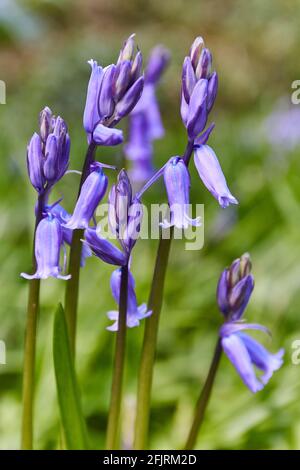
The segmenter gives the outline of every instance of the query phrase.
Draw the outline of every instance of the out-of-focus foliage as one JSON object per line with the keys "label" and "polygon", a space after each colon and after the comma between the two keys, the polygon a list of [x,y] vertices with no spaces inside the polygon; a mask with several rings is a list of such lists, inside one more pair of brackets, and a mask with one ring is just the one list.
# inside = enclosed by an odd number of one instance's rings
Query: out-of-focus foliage
{"label": "out-of-focus foliage", "polygon": [[[0,448],[18,448],[21,410],[21,381],[27,285],[18,274],[29,269],[33,220],[34,192],[27,180],[25,158],[27,141],[36,128],[39,109],[47,105],[68,122],[72,141],[71,167],[80,170],[86,145],[81,123],[89,68],[85,62],[92,57],[105,65],[116,57],[121,42],[133,31],[137,33],[138,43],[145,55],[158,40],[172,50],[172,62],[159,91],[167,137],[156,144],[155,162],[157,166],[171,156],[182,152],[185,144],[184,130],[179,117],[179,92],[182,61],[195,35],[203,35],[213,54],[220,79],[220,89],[213,116],[216,126],[211,143],[220,159],[233,193],[240,201],[238,208],[221,210],[202,185],[192,168],[192,202],[205,203],[205,247],[199,252],[185,251],[183,241],[175,241],[171,253],[159,339],[153,394],[151,444],[152,448],[173,448],[183,445],[196,399],[208,368],[221,319],[216,307],[215,292],[218,277],[223,267],[245,251],[252,253],[256,286],[247,313],[247,319],[267,325],[273,331],[273,340],[266,346],[275,351],[281,344],[286,350],[284,367],[276,373],[264,391],[253,397],[246,389],[229,362],[223,358],[204,426],[198,442],[199,448],[271,449],[300,448],[300,366],[291,365],[292,342],[300,337],[300,147],[278,153],[265,136],[263,122],[281,95],[289,102],[292,81],[300,78],[298,51],[300,40],[300,1],[292,0],[237,1],[131,0],[69,0],[2,0],[0,7],[0,77],[7,85],[7,105],[0,105],[0,221],[1,240],[0,251],[0,336],[7,344],[7,364],[0,367]],[[115,306],[109,291],[110,267],[90,258],[81,274],[78,337],[77,366],[85,416],[92,447],[103,448],[110,387],[114,335],[104,329],[108,323],[105,313]],[[36,380],[36,446],[43,449],[58,447],[60,427],[52,357],[52,335],[55,306],[63,298],[64,282],[49,280],[42,284],[42,305],[39,323]],[[139,353],[143,332],[141,328],[129,330],[125,392],[124,442],[130,445]],[[137,293],[140,300],[147,300],[156,243],[143,240],[136,246],[132,269],[137,281]],[[59,185],[53,198],[63,195],[66,206],[71,212],[79,181],[77,175],[69,174]],[[103,149],[98,152],[99,159],[113,163],[122,161],[122,152]],[[159,182],[147,196],[149,203],[165,200],[164,188]]]}

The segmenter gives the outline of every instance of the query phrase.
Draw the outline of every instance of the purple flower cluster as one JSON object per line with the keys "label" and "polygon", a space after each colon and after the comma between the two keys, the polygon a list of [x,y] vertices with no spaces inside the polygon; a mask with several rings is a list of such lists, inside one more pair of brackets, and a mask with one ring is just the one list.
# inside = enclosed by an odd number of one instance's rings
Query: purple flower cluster
{"label": "purple flower cluster", "polygon": [[61,219],[56,215],[57,207],[52,213],[52,207],[48,205],[48,198],[53,187],[63,176],[67,170],[69,164],[70,146],[70,140],[66,123],[60,116],[56,117],[52,115],[50,108],[46,107],[41,111],[39,120],[40,134],[34,133],[29,143],[27,153],[27,165],[29,177],[32,184],[38,194],[38,202],[36,206],[36,210],[37,224],[35,236],[35,250],[36,272],[31,275],[21,272],[21,276],[28,279],[45,279],[51,276],[57,278],[66,280],[71,277],[61,275],[60,258],[60,254],[65,238]]}
{"label": "purple flower cluster", "polygon": [[[283,363],[282,358],[285,350],[281,349],[275,354],[271,354],[258,342],[243,332],[246,330],[259,330],[267,332],[268,330],[262,325],[243,322],[242,317],[249,300],[254,287],[254,281],[251,271],[251,262],[248,254],[244,254],[241,258],[235,260],[230,267],[224,270],[220,277],[217,290],[217,299],[220,310],[225,318],[225,322],[220,329],[221,344],[225,353],[236,369],[246,386],[254,393],[262,389],[268,382],[272,376],[273,372],[279,369]],[[261,376],[257,378],[255,371],[254,366],[263,372]]]}
{"label": "purple flower cluster", "polygon": [[65,121],[59,116],[55,118],[49,108],[45,107],[41,112],[39,121],[40,127],[40,134],[34,133],[28,145],[27,156],[27,164],[29,177],[32,185],[40,195],[50,189],[65,173],[69,164],[70,144],[70,140],[67,127]]}
{"label": "purple flower cluster", "polygon": [[162,138],[164,134],[164,129],[156,96],[156,87],[169,61],[170,56],[169,51],[162,46],[156,46],[150,54],[145,72],[145,83],[142,95],[137,104],[130,114],[129,119],[129,139],[124,148],[126,157],[133,163],[129,173],[131,179],[133,183],[139,184],[144,182],[153,175],[154,170],[152,161],[153,159],[153,141]]}
{"label": "purple flower cluster", "polygon": [[[109,224],[112,232],[116,237],[120,245],[120,249],[100,235],[96,228],[88,228],[85,232],[85,237],[84,244],[92,250],[93,254],[106,263],[118,266],[128,266],[131,253],[139,235],[143,215],[142,206],[139,200],[132,196],[132,188],[129,179],[125,170],[121,170],[118,176],[118,180],[116,184],[112,186],[109,195]],[[129,271],[127,307],[127,327],[139,326],[139,321],[152,313],[147,310],[145,303],[138,307],[134,288],[135,284],[132,274]],[[112,273],[111,282],[111,288],[113,296],[117,303],[119,303],[121,279],[121,271],[119,267],[117,270]],[[118,311],[109,311],[108,318],[116,322],[108,329],[112,331],[117,331],[118,327]]]}
{"label": "purple flower cluster", "polygon": [[188,152],[182,157],[172,157],[164,167],[164,178],[170,209],[170,222],[164,220],[163,227],[173,226],[184,229],[189,225],[200,225],[199,219],[191,219],[188,214],[190,179],[188,167],[191,154],[194,150],[194,162],[199,175],[205,186],[218,201],[221,207],[225,208],[230,204],[237,204],[238,202],[228,189],[227,183],[218,160],[212,148],[206,144],[214,127],[214,123],[205,130],[209,114],[216,99],[218,84],[218,77],[216,71],[212,72],[212,56],[209,50],[204,47],[204,42],[201,37],[197,37],[191,47],[189,56],[185,58],[183,65],[181,99],[181,116],[188,133]]}
{"label": "purple flower cluster", "polygon": [[112,146],[117,145],[123,142],[123,132],[113,127],[124,117],[130,113],[137,103],[142,93],[144,85],[144,78],[142,74],[142,55],[139,50],[135,55],[135,44],[134,35],[131,35],[125,42],[120,52],[117,64],[111,64],[104,68],[98,65],[96,61],[92,60],[89,61],[92,70],[88,87],[86,102],[83,119],[84,128],[87,134],[89,143],[93,142],[98,145],[107,146]]}

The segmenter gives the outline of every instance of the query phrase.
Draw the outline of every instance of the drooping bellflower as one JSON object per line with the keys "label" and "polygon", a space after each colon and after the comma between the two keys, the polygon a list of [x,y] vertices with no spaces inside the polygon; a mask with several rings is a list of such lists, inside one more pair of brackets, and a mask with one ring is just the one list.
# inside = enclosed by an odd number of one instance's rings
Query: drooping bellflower
{"label": "drooping bellflower", "polygon": [[65,173],[69,165],[70,145],[70,139],[65,121],[59,116],[55,118],[49,108],[45,107],[40,114],[40,134],[34,133],[28,145],[27,154],[27,162],[28,172],[31,183],[38,193],[41,194],[47,189],[48,191],[56,182],[60,180]]}
{"label": "drooping bellflower", "polygon": [[131,180],[135,183],[141,183],[153,175],[153,165],[152,161],[153,153],[153,141],[164,136],[164,129],[156,96],[156,87],[169,61],[169,51],[162,46],[157,46],[151,51],[145,73],[145,83],[142,95],[140,99],[130,115],[129,124],[129,140],[125,147],[125,152],[126,156],[132,163],[130,174]]}
{"label": "drooping bellflower", "polygon": [[[137,300],[135,292],[135,282],[133,277],[130,271],[128,273],[128,284],[127,307],[127,317],[126,319],[127,327],[131,328],[134,327],[139,326],[141,320],[151,315],[152,311],[147,311],[147,305],[144,303],[138,306]],[[119,305],[121,282],[121,269],[119,268],[112,273],[111,280],[111,288],[114,299]],[[107,327],[108,330],[113,331],[118,331],[118,321],[119,311],[109,311],[107,315],[109,319],[115,321],[111,326]]]}
{"label": "drooping bellflower", "polygon": [[108,183],[108,178],[103,172],[101,164],[97,163],[91,164],[91,171],[82,186],[82,188],[73,213],[71,217],[63,226],[68,229],[84,229],[88,228],[90,222],[99,203],[103,197],[106,191]]}
{"label": "drooping bellflower", "polygon": [[58,219],[49,212],[39,223],[36,230],[35,239],[35,255],[37,267],[36,272],[32,275],[21,273],[21,276],[27,279],[45,279],[49,277],[54,277],[60,279],[66,280],[70,279],[70,275],[65,276],[61,274],[60,259],[60,252],[63,240],[62,228]]}
{"label": "drooping bellflower", "polygon": [[92,69],[88,87],[85,107],[83,121],[84,128],[87,134],[89,143],[93,142],[98,145],[110,146],[120,144],[123,140],[123,132],[113,127],[134,108],[142,93],[144,84],[144,78],[142,75],[142,56],[139,50],[135,55],[135,44],[134,35],[131,35],[125,42],[120,52],[117,64],[112,64],[104,68],[98,65],[96,61],[92,60],[89,61]]}
{"label": "drooping bellflower", "polygon": [[231,194],[217,157],[215,153],[211,147],[207,145],[199,145],[194,152],[194,162],[200,177],[206,187],[217,200],[222,208],[226,208],[230,204],[238,204],[237,199]]}
{"label": "drooping bellflower", "polygon": [[200,218],[193,219],[188,215],[189,203],[190,177],[188,169],[183,159],[179,157],[172,157],[166,165],[164,171],[164,179],[167,192],[170,209],[170,223],[166,219],[162,224],[163,228],[167,228],[174,225],[177,228],[186,229],[189,225],[198,226],[200,225]]}
{"label": "drooping bellflower", "polygon": [[[108,215],[110,228],[120,244],[121,249],[118,248],[108,240],[101,236],[101,233],[94,228],[89,228],[85,230],[85,238],[84,243],[92,250],[93,254],[105,262],[109,264],[120,266],[124,266],[128,265],[131,253],[139,235],[140,231],[143,213],[141,203],[137,197],[133,197],[131,184],[125,170],[121,170],[116,184],[112,186],[109,195],[109,211]],[[137,326],[140,320],[151,314],[144,304],[138,307],[134,290],[134,282],[132,274],[129,272],[128,295],[127,320],[127,327]],[[113,295],[116,301],[119,302],[119,298],[121,270],[119,269],[113,273],[111,285]],[[109,319],[116,321],[109,329],[115,332],[118,328],[118,312],[108,312]]]}
{"label": "drooping bellflower", "polygon": [[[269,352],[257,341],[244,332],[247,329],[267,331],[263,325],[247,323],[242,321],[242,317],[249,300],[254,287],[254,280],[251,274],[251,262],[248,254],[244,254],[241,258],[234,261],[231,266],[223,271],[220,277],[217,290],[217,299],[220,310],[225,318],[225,322],[220,329],[220,335],[222,347],[225,353],[236,369],[246,386],[254,393],[262,389],[269,381],[274,371],[278,370],[283,363],[282,358],[285,350],[281,349],[273,355]],[[262,372],[262,375],[257,376],[254,366]]]}
{"label": "drooping bellflower", "polygon": [[181,110],[182,119],[187,130],[189,141],[194,143],[194,162],[200,177],[207,188],[217,200],[221,207],[225,208],[230,204],[238,204],[237,200],[231,193],[228,188],[225,177],[218,160],[213,150],[206,144],[213,127],[212,125],[205,131],[207,120],[216,98],[218,86],[218,77],[216,71],[212,72],[212,56],[210,51],[205,47],[203,39],[197,36],[190,50],[190,55],[185,58],[183,66],[182,79],[182,87]]}

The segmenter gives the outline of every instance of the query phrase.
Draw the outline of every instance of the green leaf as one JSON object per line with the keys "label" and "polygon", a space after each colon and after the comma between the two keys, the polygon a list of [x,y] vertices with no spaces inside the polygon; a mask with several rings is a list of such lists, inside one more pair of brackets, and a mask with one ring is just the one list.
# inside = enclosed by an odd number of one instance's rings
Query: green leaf
{"label": "green leaf", "polygon": [[84,449],[88,448],[86,428],[84,417],[82,411],[79,387],[78,387],[74,365],[70,347],[67,326],[63,307],[59,303],[55,316],[54,324],[53,347],[54,364],[58,397],[60,411],[63,428],[66,447],[73,450]]}

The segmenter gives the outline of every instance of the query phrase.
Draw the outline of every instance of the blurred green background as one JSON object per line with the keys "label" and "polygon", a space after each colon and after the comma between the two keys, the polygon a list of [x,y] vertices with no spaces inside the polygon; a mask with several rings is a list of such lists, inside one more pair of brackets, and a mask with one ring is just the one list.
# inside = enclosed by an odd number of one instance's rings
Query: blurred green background
{"label": "blurred green background", "polygon": [[[156,167],[172,155],[183,153],[186,137],[179,117],[179,99],[181,64],[195,36],[202,35],[213,54],[220,81],[219,93],[212,116],[217,125],[210,142],[219,157],[232,192],[240,201],[238,208],[220,209],[192,169],[192,202],[205,203],[205,247],[199,252],[185,251],[183,240],[173,244],[167,278],[154,381],[151,423],[151,449],[181,448],[187,433],[196,399],[208,369],[221,319],[216,307],[215,293],[218,277],[222,269],[246,250],[252,255],[256,285],[247,313],[247,320],[265,324],[273,333],[272,342],[261,338],[273,352],[283,345],[286,350],[284,367],[276,373],[265,390],[254,396],[246,389],[227,358],[223,358],[197,448],[205,449],[296,449],[300,447],[300,366],[291,364],[292,342],[300,337],[300,149],[297,140],[300,124],[293,127],[295,145],[289,146],[289,123],[284,121],[288,136],[282,146],[275,127],[264,125],[268,115],[280,105],[289,109],[292,82],[300,77],[299,49],[300,41],[300,1],[292,0],[237,1],[229,0],[127,0],[0,0],[0,77],[7,85],[7,105],[0,105],[0,192],[1,243],[0,248],[0,339],[5,340],[7,348],[7,365],[0,365],[0,448],[19,448],[21,407],[21,381],[25,319],[28,284],[18,274],[29,269],[35,193],[28,181],[25,161],[27,141],[36,129],[38,113],[46,104],[67,120],[72,141],[71,168],[80,170],[86,146],[82,117],[89,71],[86,61],[92,57],[105,65],[116,60],[121,43],[132,32],[137,33],[137,41],[145,56],[158,41],[171,50],[172,62],[159,88],[159,96],[167,135],[154,146]],[[79,312],[77,364],[84,410],[93,449],[103,448],[111,380],[114,335],[104,329],[109,324],[105,313],[115,307],[109,288],[110,267],[93,257],[82,271]],[[58,447],[59,421],[52,357],[53,315],[57,302],[63,299],[64,283],[51,279],[42,283],[37,356],[35,418],[35,445],[41,449],[54,449]],[[143,330],[143,325],[128,332],[128,339],[123,436],[125,446],[130,446],[135,399],[136,379]],[[140,302],[147,300],[157,242],[143,240],[136,246],[132,269],[137,281],[137,294]],[[79,182],[76,174],[66,176],[52,197],[63,195],[66,208],[71,212]],[[98,150],[98,158],[113,163],[122,159],[121,151]],[[158,183],[149,193],[148,202],[166,201],[163,185]]]}

